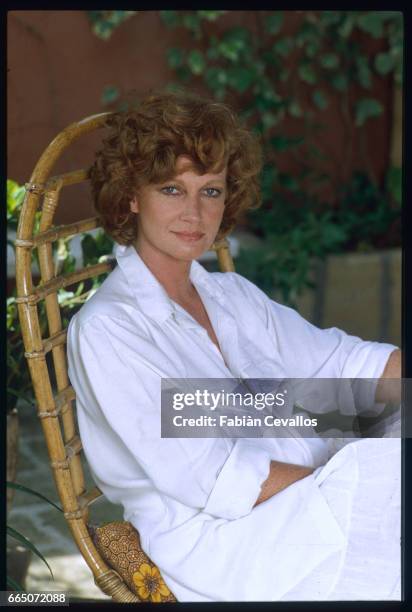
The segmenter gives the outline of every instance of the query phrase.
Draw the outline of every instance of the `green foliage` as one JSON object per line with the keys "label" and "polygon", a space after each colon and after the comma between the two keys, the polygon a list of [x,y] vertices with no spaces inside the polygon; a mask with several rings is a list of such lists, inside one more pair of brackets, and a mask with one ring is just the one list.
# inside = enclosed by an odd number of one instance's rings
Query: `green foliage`
{"label": "green foliage", "polygon": [[119,99],[120,93],[118,88],[114,86],[110,85],[107,85],[104,89],[102,93],[101,99],[101,103],[103,106],[107,106],[114,103],[115,102]]}
{"label": "green foliage", "polygon": [[[7,411],[11,411],[19,399],[32,405],[33,401],[32,385],[26,361],[16,301],[15,289],[7,299]],[[92,296],[108,274],[103,274],[98,277],[86,282],[80,282],[74,291],[62,289],[58,292],[58,300],[61,307],[63,325],[67,325],[69,318]],[[87,234],[83,237],[82,242],[83,261],[84,265],[90,265],[104,261],[113,250],[113,241],[105,235],[103,231],[99,231],[94,236]],[[7,180],[7,232],[16,231],[25,193],[24,187],[11,180]],[[74,271],[76,262],[70,250],[70,238],[64,238],[53,244],[53,251],[56,274],[67,274]],[[47,334],[47,319],[44,300],[38,303],[38,314],[43,338]],[[33,250],[32,264],[38,266],[37,251]],[[35,224],[36,232],[39,224],[40,213],[36,213]],[[8,243],[14,250],[14,243],[8,239]]]}
{"label": "green foliage", "polygon": [[400,209],[402,202],[402,179],[403,177],[402,168],[394,167],[390,167],[387,173],[386,180],[386,189],[388,194],[399,207]]}
{"label": "green foliage", "polygon": [[[261,288],[269,293],[276,288],[284,302],[293,305],[301,290],[312,286],[310,279],[317,260],[323,259],[329,254],[353,250],[364,251],[387,247],[394,233],[399,231],[401,201],[396,199],[400,194],[396,188],[392,190],[391,179],[395,185],[399,185],[401,179],[397,176],[397,169],[392,169],[388,174],[386,189],[382,192],[363,172],[355,172],[350,182],[339,190],[339,207],[331,210],[327,203],[321,204],[292,186],[292,196],[278,193],[273,201],[250,213],[250,225],[261,238],[261,246],[243,250],[235,263],[238,272],[255,281]],[[270,192],[277,175],[272,167],[265,167],[262,179],[262,189]]]}
{"label": "green foliage", "polygon": [[326,95],[320,90],[315,90],[312,95],[312,99],[314,103],[317,107],[318,109],[323,110],[327,108],[328,106],[328,99]]}
{"label": "green foliage", "polygon": [[299,214],[299,224],[292,223],[293,213],[290,218],[279,210],[279,215],[270,216],[267,230],[261,247],[246,250],[242,252],[236,262],[237,270],[248,277],[253,279],[261,288],[269,293],[276,287],[280,294],[283,301],[293,305],[298,294],[306,287],[311,285],[309,279],[311,271],[317,258],[323,258],[328,252],[337,252],[346,239],[345,229],[332,219],[332,213],[328,211],[319,215],[309,210]]}
{"label": "green foliage", "polygon": [[400,220],[400,200],[396,201],[397,192],[391,193],[392,186],[390,180],[393,173],[389,172],[385,190],[383,191],[369,179],[365,173],[355,172],[350,182],[340,189],[340,205],[335,214],[337,221],[347,234],[347,240],[345,246],[345,250],[367,251],[388,246],[384,243],[391,236],[391,230]]}
{"label": "green foliage", "polygon": [[194,75],[201,75],[204,70],[206,65],[206,61],[202,53],[198,50],[194,49],[189,52],[187,58],[187,63],[189,68]]}
{"label": "green foliage", "polygon": [[182,50],[178,48],[170,48],[167,52],[167,59],[169,64],[171,68],[176,69],[183,65],[184,58],[184,54]]}
{"label": "green foliage", "polygon": [[359,100],[356,104],[356,117],[355,122],[356,126],[363,126],[366,120],[373,117],[377,117],[382,114],[383,108],[380,102],[374,99],[366,98]]}
{"label": "green foliage", "polygon": [[25,194],[25,190],[24,186],[20,186],[15,182],[9,179],[7,181],[7,227],[12,230],[16,231],[18,222],[18,216]]}
{"label": "green foliage", "polygon": [[7,575],[6,579],[7,585],[10,589],[18,592],[24,592],[24,591],[20,584],[17,583],[14,579]]}
{"label": "green foliage", "polygon": [[[355,125],[360,128],[369,120],[380,115],[382,111],[379,101],[369,97],[353,96],[354,86],[359,85],[367,91],[371,88],[373,80],[391,72],[401,73],[403,36],[402,14],[397,12],[327,11],[306,11],[297,31],[293,37],[285,33],[285,17],[282,11],[256,11],[253,16],[261,25],[256,36],[248,26],[236,26],[220,28],[219,35],[209,28],[210,17],[207,11],[160,11],[161,16],[168,28],[187,29],[193,35],[193,44],[183,48],[173,47],[168,51],[167,59],[180,81],[187,84],[193,79],[201,78],[218,101],[235,95],[239,102],[240,112],[256,132],[260,133],[265,141],[271,137],[275,128],[280,129],[286,112],[292,117],[305,119],[305,140],[310,141],[314,115],[326,109],[331,101],[323,88],[331,86],[339,103],[342,98],[352,114]],[[374,56],[364,50],[358,36],[385,38],[389,49]],[[296,51],[296,65],[291,67],[292,73],[284,68],[284,58]],[[214,21],[218,22],[224,11],[216,11],[211,13]],[[313,107],[308,106],[306,93],[309,88]]]}
{"label": "green foliage", "polygon": [[[7,411],[11,411],[14,407],[18,399],[31,403],[32,399],[31,383],[27,365],[25,362],[23,345],[15,295],[7,297],[6,323],[7,327]],[[14,180],[7,179],[7,228],[8,232],[16,232],[21,209],[25,193],[25,187],[18,185]],[[6,243],[14,249],[14,244],[8,236]],[[35,225],[38,225],[39,217],[39,213],[36,213]],[[35,259],[33,258],[33,263],[37,263]]]}
{"label": "green foliage", "polygon": [[7,481],[6,483],[7,487],[25,493],[32,495],[38,498],[52,506],[59,511],[62,512],[62,509],[58,506],[52,501],[48,498],[40,493],[26,486],[19,483]]}
{"label": "green foliage", "polygon": [[85,11],[91,24],[93,33],[99,38],[106,40],[110,38],[115,29],[119,27],[124,21],[135,15],[138,11],[111,10],[113,11],[108,10],[104,11]]}
{"label": "green foliage", "polygon": [[[215,99],[237,104],[241,116],[262,140],[266,163],[262,176],[263,208],[249,215],[250,226],[263,239],[268,256],[252,278],[263,286],[276,282],[287,300],[309,282],[309,259],[348,248],[366,249],[385,244],[385,222],[394,225],[399,222],[402,174],[400,169],[389,168],[385,185],[380,189],[362,172],[355,174],[347,185],[341,185],[333,202],[321,202],[313,196],[314,187],[332,179],[318,162],[327,160],[327,155],[312,143],[318,130],[327,129],[322,114],[328,108],[341,108],[346,118],[357,130],[362,130],[366,124],[382,115],[382,104],[370,94],[377,80],[393,75],[397,84],[402,86],[403,56],[403,14],[395,11],[302,11],[302,20],[292,35],[287,29],[287,13],[280,11],[250,11],[247,25],[226,26],[222,18],[227,11],[163,10],[158,13],[166,27],[177,32],[176,42],[167,52],[167,63],[174,70],[178,84],[206,86]],[[94,23],[101,23],[99,36],[106,37],[134,11],[88,11]],[[117,88],[112,85],[106,87],[102,97],[103,106],[120,100]],[[283,158],[298,162],[299,169],[292,175],[281,170]],[[287,116],[295,118],[298,131],[292,138],[282,124]],[[290,248],[291,257],[281,254],[275,244]],[[294,219],[293,224],[286,225],[280,221],[281,216]],[[189,43],[179,44],[179,35],[185,31],[190,35],[182,38]],[[399,229],[390,235],[395,244],[400,236]],[[382,41],[378,52],[371,51],[377,39]],[[324,224],[324,231],[320,235],[315,220]],[[284,229],[270,228],[270,217],[276,218],[276,227]],[[318,236],[316,246],[311,244],[314,236]],[[276,258],[269,253],[274,250]]]}
{"label": "green foliage", "polygon": [[[293,116],[299,116],[305,89],[299,86],[299,80],[305,85],[314,86],[323,82],[330,84],[339,92],[344,92],[357,83],[366,89],[370,89],[373,71],[378,75],[385,75],[392,71],[400,72],[402,60],[403,28],[402,14],[397,12],[325,11],[314,12],[307,11],[294,37],[285,34],[284,15],[282,11],[256,11],[256,18],[261,21],[262,27],[257,37],[248,27],[236,26],[220,30],[218,38],[206,25],[208,11],[161,11],[161,17],[169,28],[188,29],[194,36],[194,49],[171,49],[168,55],[169,65],[174,69],[186,67],[193,76],[202,75],[207,85],[219,99],[224,99],[232,90],[237,93],[253,92],[255,98],[252,102],[258,111],[262,111],[260,96],[278,100],[278,109],[289,105]],[[294,50],[298,51],[295,73],[298,83],[294,78],[295,90],[280,96],[276,83],[285,80],[282,68],[283,59]],[[366,54],[353,35],[360,32],[362,36],[384,37],[389,46],[388,52],[378,53],[375,58]],[[325,108],[324,98],[318,94],[312,96],[314,106],[321,110]],[[364,104],[360,112],[363,123],[370,117],[376,116],[376,110],[363,112]],[[224,11],[214,11],[213,18],[217,22]]]}
{"label": "green foliage", "polygon": [[[45,558],[33,543],[22,534],[9,525],[6,526],[7,535],[18,541],[20,545],[29,550],[42,560],[48,568],[51,575],[54,581],[53,573],[50,566]],[[62,513],[62,509],[44,495],[30,488],[18,483],[7,481],[5,485],[9,488],[12,488],[18,491],[32,495],[51,505]],[[23,588],[9,576],[7,576],[7,582],[14,590],[23,591]]]}
{"label": "green foliage", "polygon": [[214,22],[222,15],[226,13],[226,11],[190,11],[186,12],[171,10],[161,10],[160,15],[166,26],[171,29],[177,27],[182,26],[191,31],[195,38],[199,37],[201,30],[201,26],[202,22]]}
{"label": "green foliage", "polygon": [[45,558],[36,547],[33,543],[20,533],[13,528],[7,525],[6,530],[7,535],[13,538],[19,542],[19,544],[31,551],[37,556],[45,563],[48,568],[53,579],[54,579],[52,571],[50,566]]}
{"label": "green foliage", "polygon": [[[350,248],[364,249],[382,245],[388,226],[393,226],[399,217],[401,175],[393,169],[388,173],[386,184],[381,190],[363,172],[355,173],[348,185],[341,185],[335,202],[320,202],[307,188],[332,179],[322,170],[317,170],[316,160],[325,160],[326,156],[311,143],[316,132],[325,128],[321,113],[332,104],[345,109],[353,125],[359,130],[383,112],[382,104],[369,93],[375,81],[392,73],[399,83],[402,70],[403,14],[392,11],[305,11],[296,32],[287,34],[283,11],[254,11],[249,23],[257,26],[257,35],[250,25],[223,26],[218,15],[213,15],[219,27],[211,27],[201,11],[163,11],[160,15],[169,28],[189,31],[193,42],[168,50],[167,61],[182,83],[202,82],[217,100],[236,100],[240,115],[262,139],[266,161],[261,180],[263,207],[249,214],[247,223],[264,242],[259,252],[241,254],[237,268],[267,290],[275,284],[286,301],[291,300],[308,284],[313,260]],[[282,156],[305,161],[293,175],[280,171]],[[301,131],[292,137],[286,134],[282,124],[287,114],[300,121]],[[385,39],[386,49],[373,54],[367,38]],[[284,62],[292,55],[296,61]]]}

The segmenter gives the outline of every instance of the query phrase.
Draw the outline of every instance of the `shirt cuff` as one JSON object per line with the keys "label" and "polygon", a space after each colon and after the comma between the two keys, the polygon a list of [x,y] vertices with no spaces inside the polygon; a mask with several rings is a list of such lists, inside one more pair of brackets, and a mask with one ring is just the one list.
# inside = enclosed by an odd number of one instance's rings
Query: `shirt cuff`
{"label": "shirt cuff", "polygon": [[236,519],[250,513],[260,494],[262,485],[269,475],[271,458],[267,450],[256,444],[259,440],[253,441],[241,439],[236,441],[231,453],[222,468],[207,501],[203,511],[214,516],[229,519]]}
{"label": "shirt cuff", "polygon": [[[377,385],[392,352],[398,349],[397,346],[387,343],[383,343],[364,341],[355,346],[350,353],[344,368],[343,377],[354,378],[354,382],[352,383],[356,407],[356,412],[361,415],[366,412],[371,412],[378,416],[386,405],[382,403],[379,404],[375,402],[375,396]],[[356,376],[347,370],[356,370]]]}
{"label": "shirt cuff", "polygon": [[394,351],[398,349],[397,346],[387,343],[383,343],[368,341],[360,341],[352,349],[349,354],[344,365],[342,375],[343,378],[380,378],[383,372],[390,355]]}

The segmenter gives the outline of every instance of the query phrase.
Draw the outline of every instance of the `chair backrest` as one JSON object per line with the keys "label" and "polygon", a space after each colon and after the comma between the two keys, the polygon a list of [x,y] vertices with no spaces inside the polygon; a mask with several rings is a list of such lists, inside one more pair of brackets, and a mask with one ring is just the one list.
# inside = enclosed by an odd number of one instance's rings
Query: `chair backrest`
{"label": "chair backrest", "polygon": [[[103,493],[96,487],[86,491],[84,472],[81,462],[85,460],[74,414],[73,403],[75,393],[68,380],[65,344],[67,331],[63,326],[58,294],[60,290],[110,271],[112,267],[109,262],[94,264],[69,274],[56,276],[52,250],[53,242],[100,227],[99,217],[88,218],[75,223],[55,226],[53,221],[62,188],[88,180],[87,170],[83,169],[54,176],[50,173],[63,152],[78,138],[97,129],[106,127],[106,121],[110,113],[101,113],[72,124],[58,134],[45,150],[36,165],[26,189],[16,237],[16,275],[17,301],[25,352],[34,390],[38,413],[45,437],[53,475],[66,520],[79,550],[93,573],[96,584],[116,601],[131,602],[139,601],[116,572],[109,568],[94,545],[87,528],[89,505]],[[217,254],[221,271],[230,271],[234,268],[227,241],[223,240],[213,246]],[[38,285],[34,286],[32,271],[32,249],[37,249],[41,279]],[[44,300],[48,326],[47,335],[43,338],[38,306]],[[41,211],[39,227],[35,233],[35,213]],[[46,358],[51,352],[52,358],[49,368]]]}

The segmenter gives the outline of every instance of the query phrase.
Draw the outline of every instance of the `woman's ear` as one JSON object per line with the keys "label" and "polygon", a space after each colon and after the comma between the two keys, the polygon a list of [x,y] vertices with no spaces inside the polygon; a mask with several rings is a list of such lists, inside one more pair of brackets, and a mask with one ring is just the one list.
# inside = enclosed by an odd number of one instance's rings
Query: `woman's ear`
{"label": "woman's ear", "polygon": [[139,211],[139,210],[137,198],[136,195],[130,202],[130,211],[134,213],[138,213]]}

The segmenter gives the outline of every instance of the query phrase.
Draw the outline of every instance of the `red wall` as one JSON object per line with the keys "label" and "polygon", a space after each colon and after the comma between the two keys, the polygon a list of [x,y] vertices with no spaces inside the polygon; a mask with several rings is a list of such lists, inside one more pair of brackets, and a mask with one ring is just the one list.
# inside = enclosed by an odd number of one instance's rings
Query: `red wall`
{"label": "red wall", "polygon": [[[8,176],[20,183],[27,181],[39,156],[50,141],[58,132],[72,122],[104,110],[100,101],[102,91],[106,85],[116,85],[123,95],[132,89],[141,94],[154,87],[162,86],[173,80],[173,72],[166,66],[166,48],[184,43],[181,31],[166,29],[157,11],[142,11],[122,24],[107,42],[97,38],[92,32],[85,11],[49,11],[9,11],[8,19]],[[354,168],[366,166],[356,133],[349,157],[347,148],[347,128],[343,122],[337,99],[335,104],[319,115],[319,120],[328,124],[327,129],[319,134],[314,142],[321,146],[327,157],[326,161],[317,163],[339,181],[348,176]],[[387,165],[391,118],[391,83],[388,79],[377,83],[367,95],[379,97],[385,109],[384,117],[371,120],[365,130],[365,148],[373,173],[381,180]],[[84,186],[65,189],[55,222],[70,222],[93,214],[89,196]],[[71,170],[89,165],[99,137],[87,136],[69,150],[56,168],[56,172]],[[217,31],[229,23],[255,23],[256,12],[232,11],[219,23],[209,25]],[[291,11],[286,14],[287,29],[292,32],[301,17],[299,11]],[[300,130],[300,126],[292,118],[287,125],[290,134]],[[285,162],[285,170],[293,170],[295,162],[291,158]],[[323,192],[324,197],[333,197],[333,188]]]}

